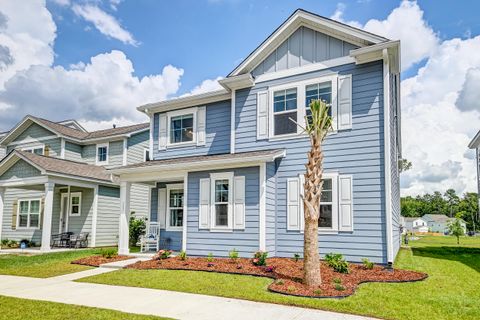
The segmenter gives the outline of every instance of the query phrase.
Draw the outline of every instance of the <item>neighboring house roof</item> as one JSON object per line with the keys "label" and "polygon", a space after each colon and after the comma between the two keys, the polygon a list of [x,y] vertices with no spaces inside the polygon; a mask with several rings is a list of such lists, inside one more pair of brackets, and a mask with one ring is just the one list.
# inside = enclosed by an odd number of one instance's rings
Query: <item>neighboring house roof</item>
{"label": "neighboring house roof", "polygon": [[169,171],[189,168],[190,169],[199,168],[197,169],[205,168],[206,165],[214,165],[218,166],[222,164],[227,164],[233,167],[237,164],[245,163],[273,161],[278,158],[285,157],[285,149],[275,149],[271,150],[266,150],[223,154],[213,155],[190,156],[186,157],[160,160],[155,160],[129,165],[108,170],[114,174],[129,173],[133,170],[135,172],[149,171],[153,169],[158,170],[164,169]]}
{"label": "neighboring house roof", "polygon": [[44,175],[59,175],[66,176],[82,180],[94,180],[100,182],[113,183],[117,183],[117,179],[104,168],[104,167],[51,157],[36,154],[18,150],[14,150],[0,162],[0,175],[4,174],[9,168],[19,160],[23,160],[37,169]]}
{"label": "neighboring house roof", "polygon": [[38,117],[28,115],[1,139],[0,144],[6,145],[15,139],[16,137],[33,123],[35,123],[47,129],[60,136],[80,142],[92,142],[96,140],[106,139],[120,136],[124,136],[139,132],[148,130],[151,123],[144,123],[128,126],[114,128],[110,129],[87,132],[80,130],[74,129],[65,125]]}
{"label": "neighboring house roof", "polygon": [[411,222],[421,219],[419,220],[423,220],[422,217],[404,217],[404,221],[407,222]]}
{"label": "neighboring house roof", "polygon": [[468,146],[471,149],[475,149],[479,147],[480,147],[480,129],[475,136],[471,141]]}
{"label": "neighboring house roof", "polygon": [[[453,218],[446,216],[448,215],[436,214],[426,214],[422,217],[425,221],[429,222],[440,223],[447,223],[451,221],[456,219],[457,218]],[[460,219],[463,223],[465,221],[461,219]]]}

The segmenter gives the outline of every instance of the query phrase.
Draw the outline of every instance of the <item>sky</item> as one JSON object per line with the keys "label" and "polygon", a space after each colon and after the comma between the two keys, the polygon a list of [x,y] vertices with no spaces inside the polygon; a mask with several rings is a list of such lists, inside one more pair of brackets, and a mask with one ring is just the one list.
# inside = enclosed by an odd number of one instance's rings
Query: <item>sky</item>
{"label": "sky", "polygon": [[183,95],[201,93],[219,88],[217,80],[224,77],[281,24],[298,7],[401,42],[402,52],[402,79],[401,88],[403,157],[413,162],[413,168],[401,175],[402,195],[414,195],[453,188],[459,193],[476,190],[475,153],[466,146],[480,128],[480,21],[477,16],[480,6],[479,1],[395,1],[373,0],[328,1],[193,0],[189,1],[119,0],[0,0],[0,131],[7,131],[28,113],[58,121],[75,117],[89,130],[136,123],[148,120],[135,108],[140,105]]}

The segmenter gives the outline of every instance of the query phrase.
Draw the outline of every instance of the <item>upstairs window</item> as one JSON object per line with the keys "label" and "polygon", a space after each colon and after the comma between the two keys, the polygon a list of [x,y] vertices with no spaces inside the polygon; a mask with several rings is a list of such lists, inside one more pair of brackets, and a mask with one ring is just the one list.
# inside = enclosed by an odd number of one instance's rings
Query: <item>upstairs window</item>
{"label": "upstairs window", "polygon": [[43,146],[33,146],[35,147],[31,147],[23,148],[22,151],[23,151],[36,154],[39,155],[44,155],[45,147]]}
{"label": "upstairs window", "polygon": [[18,205],[18,228],[39,228],[40,224],[40,199],[27,199],[25,200],[19,200]]}
{"label": "upstairs window", "polygon": [[331,81],[327,81],[329,82],[324,82],[316,84],[306,85],[305,90],[306,106],[305,104],[307,118],[311,116],[311,111],[309,107],[310,103],[314,100],[319,100],[324,101],[330,106],[329,111],[329,115],[332,116],[332,110],[331,106],[332,98],[332,86]]}
{"label": "upstairs window", "polygon": [[185,114],[184,115],[174,116],[170,118],[170,144],[184,143],[193,142],[194,140],[194,114]]}
{"label": "upstairs window", "polygon": [[100,144],[96,146],[96,163],[99,164],[108,164],[108,143],[104,144]]}
{"label": "upstairs window", "polygon": [[274,136],[292,134],[297,134],[297,124],[295,123],[297,120],[297,88],[292,88],[290,89],[275,91],[273,94],[273,98],[274,102],[273,104]]}

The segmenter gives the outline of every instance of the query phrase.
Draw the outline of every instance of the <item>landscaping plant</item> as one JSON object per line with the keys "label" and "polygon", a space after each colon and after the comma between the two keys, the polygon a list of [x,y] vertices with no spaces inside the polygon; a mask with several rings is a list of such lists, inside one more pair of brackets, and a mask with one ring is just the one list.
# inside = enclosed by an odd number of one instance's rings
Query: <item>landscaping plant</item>
{"label": "landscaping plant", "polygon": [[300,254],[296,253],[295,253],[293,258],[295,262],[298,262],[300,258]]}
{"label": "landscaping plant", "polygon": [[160,260],[167,259],[171,256],[172,252],[173,251],[169,250],[161,249],[163,250],[159,250],[156,257],[156,260]]}
{"label": "landscaping plant", "polygon": [[141,236],[145,234],[146,226],[146,222],[144,218],[136,218],[132,216],[130,219],[129,224],[129,240],[130,246],[136,246],[139,241]]}
{"label": "landscaping plant", "polygon": [[369,270],[373,269],[374,265],[373,261],[372,263],[368,258],[363,258],[362,261],[363,265],[365,269]]}
{"label": "landscaping plant", "polygon": [[109,259],[113,258],[113,257],[117,256],[117,249],[113,248],[105,248],[101,249],[101,254],[104,258]]}
{"label": "landscaping plant", "polygon": [[326,254],[325,258],[326,264],[330,267],[335,271],[341,273],[345,273],[345,274],[349,273],[349,265],[347,261],[343,258],[343,255],[336,253],[328,253],[330,254]]}
{"label": "landscaping plant", "polygon": [[229,252],[229,258],[231,259],[232,263],[236,262],[239,256],[238,252],[235,248]]}
{"label": "landscaping plant", "polygon": [[455,236],[457,240],[457,245],[459,244],[460,236],[463,236],[464,234],[464,230],[461,224],[461,220],[458,218],[455,219],[455,220],[450,223],[449,222],[448,229],[451,235]]}
{"label": "landscaping plant", "polygon": [[213,253],[209,253],[207,257],[207,261],[209,262],[213,262],[214,260],[214,258]]}
{"label": "landscaping plant", "polygon": [[185,261],[187,259],[187,255],[186,251],[182,250],[179,254],[179,256],[180,260]]}
{"label": "landscaping plant", "polygon": [[255,253],[253,259],[252,258],[252,263],[257,266],[266,266],[266,261],[268,254],[268,252],[259,251]]}

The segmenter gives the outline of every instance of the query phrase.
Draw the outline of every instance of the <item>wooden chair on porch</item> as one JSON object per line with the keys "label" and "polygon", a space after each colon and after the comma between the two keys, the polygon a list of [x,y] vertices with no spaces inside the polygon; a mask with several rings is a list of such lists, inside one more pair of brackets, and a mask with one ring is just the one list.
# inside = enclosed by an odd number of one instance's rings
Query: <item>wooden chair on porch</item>
{"label": "wooden chair on porch", "polygon": [[140,250],[141,252],[145,252],[153,250],[157,251],[159,250],[160,238],[160,228],[159,224],[154,222],[150,222],[147,226],[146,230],[146,234],[141,237],[140,242],[140,246],[141,246]]}

